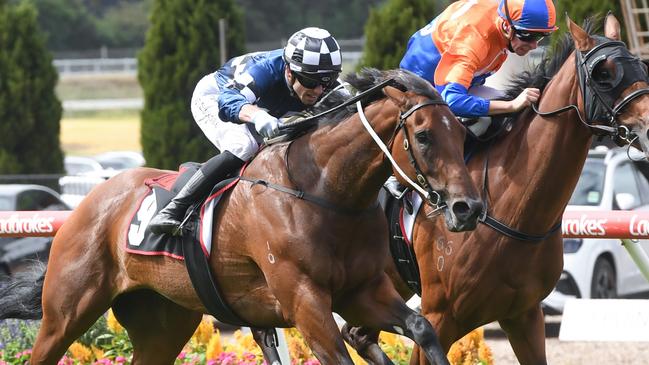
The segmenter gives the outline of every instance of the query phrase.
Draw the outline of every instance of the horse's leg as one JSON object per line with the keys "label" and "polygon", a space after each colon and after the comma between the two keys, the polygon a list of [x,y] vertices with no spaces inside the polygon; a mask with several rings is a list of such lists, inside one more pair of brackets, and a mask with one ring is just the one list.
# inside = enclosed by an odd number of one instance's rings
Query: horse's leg
{"label": "horse's leg", "polygon": [[328,288],[322,288],[316,284],[300,270],[292,266],[286,265],[282,271],[282,276],[292,280],[270,280],[268,284],[280,303],[283,311],[283,315],[288,323],[292,323],[302,334],[305,341],[322,365],[354,365],[350,355],[346,348],[341,334],[332,314],[332,299]]}
{"label": "horse's leg", "polygon": [[360,356],[370,365],[391,365],[393,363],[387,356],[380,347],[378,341],[380,330],[371,329],[366,327],[353,327],[346,323],[341,330],[343,337],[348,344],[353,347]]}
{"label": "horse's leg", "polygon": [[408,307],[396,291],[388,276],[384,274],[374,285],[369,285],[352,297],[341,314],[346,318],[354,319],[369,327],[403,335],[411,339],[422,348],[428,360],[435,364],[448,364],[448,361],[432,326],[428,320]]}
{"label": "horse's leg", "polygon": [[547,365],[545,350],[545,326],[543,313],[539,306],[538,306],[522,314],[518,317],[500,320],[499,323],[506,334],[517,358],[521,365]]}
{"label": "horse's leg", "polygon": [[[442,349],[447,354],[454,342],[458,340],[471,331],[471,329],[460,326],[453,317],[451,313],[430,312],[426,312],[426,303],[422,301],[422,313],[425,317],[434,327],[439,338]],[[410,363],[424,365],[429,364],[427,358],[421,352],[420,347],[414,346]]]}
{"label": "horse's leg", "polygon": [[273,341],[274,345],[269,345],[266,337],[270,334],[266,331],[278,331],[275,329],[264,329],[251,327],[251,332],[255,341],[262,351],[265,360],[267,364],[272,365],[281,365],[281,360],[277,348],[277,344],[275,340],[276,336],[273,336]]}
{"label": "horse's leg", "polygon": [[182,307],[154,292],[149,290],[140,290],[123,294],[117,297],[113,305],[113,312],[118,320],[126,329],[133,345],[133,365],[141,364],[145,365],[152,364],[173,364],[184,346],[191,337],[202,318],[202,314]]}
{"label": "horse's leg", "polygon": [[76,338],[80,336],[102,315],[106,312],[111,305],[114,279],[111,275],[113,269],[109,267],[110,261],[101,252],[86,250],[84,245],[78,241],[85,238],[84,234],[80,234],[68,239],[59,237],[67,246],[59,246],[54,259],[49,262],[43,286],[42,299],[43,316],[38,334],[32,350],[31,364],[56,364]]}

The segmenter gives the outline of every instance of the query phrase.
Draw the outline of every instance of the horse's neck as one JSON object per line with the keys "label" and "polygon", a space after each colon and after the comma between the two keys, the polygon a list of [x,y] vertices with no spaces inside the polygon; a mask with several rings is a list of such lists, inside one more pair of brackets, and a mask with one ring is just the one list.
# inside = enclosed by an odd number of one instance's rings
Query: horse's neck
{"label": "horse's neck", "polygon": [[[301,175],[296,182],[306,190],[349,208],[365,208],[374,204],[380,188],[389,175],[390,171],[389,167],[385,162],[382,153],[362,124],[357,113],[351,117],[338,123],[322,127],[316,131],[308,138],[297,142],[295,151],[291,151],[291,159],[295,158],[303,161],[301,168],[306,168],[309,172]],[[376,132],[385,142],[395,128],[394,116],[398,114],[398,109],[386,100],[381,100],[365,108],[365,115]],[[394,113],[385,113],[384,106],[394,109]],[[385,115],[392,115],[391,119]]]}
{"label": "horse's neck", "polygon": [[[537,115],[530,122],[521,119],[514,131],[494,147],[489,156],[489,189],[491,200],[491,215],[506,222],[516,222],[516,227],[523,231],[537,233],[554,225],[561,217],[577,182],[591,142],[591,133],[581,124],[575,111],[571,111],[544,118]],[[548,85],[538,109],[544,112],[555,110],[570,104],[576,105],[580,99],[574,67],[574,61],[571,57]],[[571,95],[568,101],[562,95]]]}

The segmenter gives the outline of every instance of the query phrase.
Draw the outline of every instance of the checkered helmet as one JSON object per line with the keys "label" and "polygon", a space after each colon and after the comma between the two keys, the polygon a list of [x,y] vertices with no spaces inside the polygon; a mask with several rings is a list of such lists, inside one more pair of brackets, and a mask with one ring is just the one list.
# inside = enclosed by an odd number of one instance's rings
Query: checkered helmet
{"label": "checkered helmet", "polygon": [[292,71],[296,72],[309,74],[326,73],[338,73],[342,71],[341,53],[339,45],[333,36],[326,30],[315,27],[310,27],[301,30],[293,34],[289,39],[284,51],[284,58]]}

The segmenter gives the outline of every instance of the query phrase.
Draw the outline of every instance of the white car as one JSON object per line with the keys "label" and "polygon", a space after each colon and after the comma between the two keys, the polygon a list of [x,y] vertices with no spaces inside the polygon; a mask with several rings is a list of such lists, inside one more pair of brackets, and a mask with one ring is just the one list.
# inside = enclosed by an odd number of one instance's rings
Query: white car
{"label": "white car", "polygon": [[[545,313],[554,314],[561,313],[568,298],[610,298],[643,296],[649,292],[649,284],[618,239],[579,239],[565,238],[564,243],[564,268],[558,283],[553,291],[543,302]],[[590,151],[579,180],[566,210],[649,210],[649,182],[643,172],[649,174],[649,163],[631,161],[627,155],[626,149],[598,149]],[[640,244],[645,252],[649,253],[649,240],[641,240]]]}
{"label": "white car", "polygon": [[[0,184],[0,211],[33,211],[56,210],[69,210],[70,208],[61,198],[58,193],[46,186],[27,184]],[[24,237],[20,238],[0,237],[0,276],[15,273],[25,269],[29,261],[37,260],[43,262],[47,262],[53,237]]]}
{"label": "white car", "polygon": [[119,171],[144,166],[145,160],[143,156],[140,152],[130,151],[111,151],[95,155],[94,159],[99,162],[104,169],[111,169]]}
{"label": "white car", "polygon": [[88,193],[97,185],[126,169],[143,166],[145,161],[141,153],[133,151],[110,151],[92,157],[72,156],[66,156],[64,160],[65,168],[67,175],[58,179],[62,194],[61,196],[64,201],[73,208],[78,206]]}

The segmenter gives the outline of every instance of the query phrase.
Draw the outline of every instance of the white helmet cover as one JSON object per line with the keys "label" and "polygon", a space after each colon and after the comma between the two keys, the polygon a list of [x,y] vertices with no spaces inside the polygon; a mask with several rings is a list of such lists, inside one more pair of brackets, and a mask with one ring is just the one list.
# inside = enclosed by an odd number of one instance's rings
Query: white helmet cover
{"label": "white helmet cover", "polygon": [[284,58],[292,71],[315,74],[316,73],[324,73],[341,72],[342,66],[341,51],[338,43],[332,35],[326,30],[314,27],[310,27],[301,30],[293,34],[289,39],[284,51]]}

